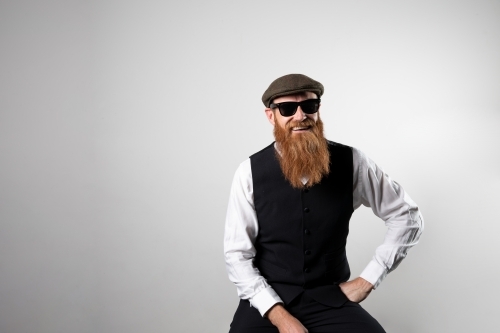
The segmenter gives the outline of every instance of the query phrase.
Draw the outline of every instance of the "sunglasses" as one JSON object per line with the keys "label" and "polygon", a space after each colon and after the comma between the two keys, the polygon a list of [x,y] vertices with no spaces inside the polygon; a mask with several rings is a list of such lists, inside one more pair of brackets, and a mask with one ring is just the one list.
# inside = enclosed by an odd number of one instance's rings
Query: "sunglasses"
{"label": "sunglasses", "polygon": [[299,105],[302,111],[307,114],[313,114],[319,111],[320,99],[309,99],[299,102],[286,102],[274,104],[274,103],[270,104],[270,109],[278,108],[280,113],[284,117],[288,117],[293,116],[296,112]]}

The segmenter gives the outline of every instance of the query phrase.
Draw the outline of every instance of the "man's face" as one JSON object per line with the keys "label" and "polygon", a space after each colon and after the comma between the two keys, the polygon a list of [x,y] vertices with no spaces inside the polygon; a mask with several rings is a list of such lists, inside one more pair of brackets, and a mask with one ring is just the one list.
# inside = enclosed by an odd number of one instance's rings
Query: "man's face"
{"label": "man's face", "polygon": [[[301,189],[302,188],[312,186],[320,182],[324,175],[328,174],[330,161],[328,144],[323,134],[323,125],[318,112],[311,114],[305,114],[299,105],[296,111],[292,116],[286,117],[281,115],[278,109],[266,108],[266,114],[270,123],[274,125],[274,130],[273,132],[279,152],[278,157],[283,174],[293,187]],[[273,102],[274,104],[286,102],[300,102],[310,99],[317,99],[317,96],[311,92],[301,94],[289,95],[277,98]],[[303,177],[308,178],[307,184],[303,184]]]}
{"label": "man's face", "polygon": [[[277,108],[273,109],[267,108],[265,109],[266,115],[270,123],[274,126],[279,126],[284,129],[289,122],[293,122],[298,123],[308,118],[317,123],[319,111],[313,114],[307,114],[303,112],[299,105],[296,112],[293,116],[287,117],[282,116]],[[316,94],[312,92],[307,92],[299,94],[290,95],[279,97],[273,100],[273,103],[276,104],[286,102],[300,102],[304,100],[317,98]],[[293,135],[299,135],[302,133],[310,131],[310,128],[298,127],[293,127],[291,130]]]}

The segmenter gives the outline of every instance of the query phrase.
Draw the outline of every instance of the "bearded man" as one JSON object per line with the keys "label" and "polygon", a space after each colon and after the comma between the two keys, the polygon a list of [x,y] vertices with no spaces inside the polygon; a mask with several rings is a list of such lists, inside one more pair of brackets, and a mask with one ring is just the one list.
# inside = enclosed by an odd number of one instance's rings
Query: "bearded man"
{"label": "bearded man", "polygon": [[[359,305],[404,258],[409,248],[417,243],[423,229],[423,220],[418,208],[399,184],[394,181],[358,149],[326,140],[323,135],[323,126],[320,116],[320,99],[324,90],[322,84],[304,75],[291,73],[272,82],[262,97],[267,118],[274,127],[275,142],[249,158],[240,165],[233,179],[226,220],[224,246],[226,265],[230,280],[236,285],[240,301],[231,325],[230,333],[282,333],[349,332],[378,333],[384,331],[380,324]],[[374,214],[386,222],[388,230],[384,241],[359,277],[349,281],[350,271],[345,250],[350,216],[362,204],[373,209]]]}

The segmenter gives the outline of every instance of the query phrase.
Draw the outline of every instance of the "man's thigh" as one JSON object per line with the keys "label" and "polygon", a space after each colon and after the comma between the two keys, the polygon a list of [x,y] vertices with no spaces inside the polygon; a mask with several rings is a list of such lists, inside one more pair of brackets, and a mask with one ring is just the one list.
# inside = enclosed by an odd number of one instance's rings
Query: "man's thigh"
{"label": "man's thigh", "polygon": [[[334,308],[323,305],[310,298],[306,295],[302,294],[286,308],[293,315],[300,320],[303,325],[308,329],[309,333],[386,333],[378,322],[365,310],[358,303],[348,302],[339,308]],[[230,333],[278,333],[277,329],[268,319],[261,316],[257,309],[250,307],[249,302],[241,300],[231,325]]]}
{"label": "man's thigh", "polygon": [[300,303],[289,308],[290,313],[300,320],[305,327],[309,330],[309,333],[386,333],[381,326],[371,315],[358,304],[353,302],[348,301],[341,307],[336,308],[327,306],[317,302],[304,293],[300,299]]}

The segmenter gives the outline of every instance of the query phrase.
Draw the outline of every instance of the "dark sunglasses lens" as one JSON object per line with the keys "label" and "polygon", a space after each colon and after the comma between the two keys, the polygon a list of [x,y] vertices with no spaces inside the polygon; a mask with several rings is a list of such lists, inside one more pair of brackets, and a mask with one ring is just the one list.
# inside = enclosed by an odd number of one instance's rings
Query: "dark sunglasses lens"
{"label": "dark sunglasses lens", "polygon": [[306,100],[301,103],[301,108],[304,113],[309,114],[313,114],[317,112],[319,107],[319,102],[316,100]]}
{"label": "dark sunglasses lens", "polygon": [[282,116],[287,117],[291,116],[296,112],[298,105],[298,103],[294,102],[284,102],[286,103],[282,103],[279,105],[279,109]]}

